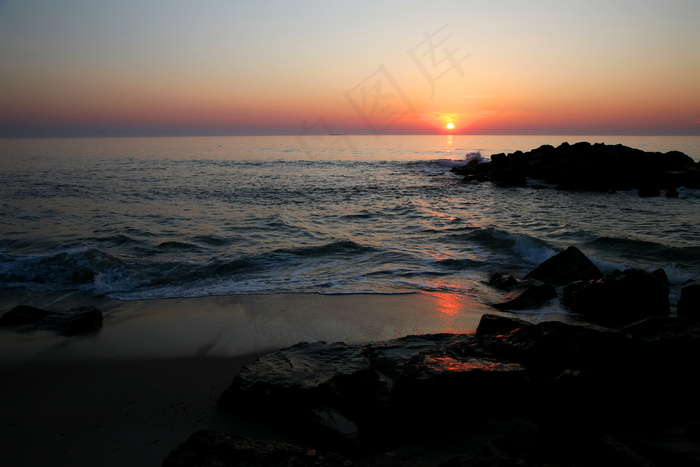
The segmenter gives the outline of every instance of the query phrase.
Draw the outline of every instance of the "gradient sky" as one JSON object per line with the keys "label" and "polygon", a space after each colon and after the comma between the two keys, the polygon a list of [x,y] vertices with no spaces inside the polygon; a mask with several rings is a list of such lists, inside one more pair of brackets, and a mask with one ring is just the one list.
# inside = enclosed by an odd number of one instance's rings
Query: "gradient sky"
{"label": "gradient sky", "polygon": [[454,134],[700,134],[700,1],[548,1],[483,0],[439,1],[206,1],[0,0],[0,137],[33,136],[203,135],[333,133],[389,134],[446,132],[445,123],[454,122]]}

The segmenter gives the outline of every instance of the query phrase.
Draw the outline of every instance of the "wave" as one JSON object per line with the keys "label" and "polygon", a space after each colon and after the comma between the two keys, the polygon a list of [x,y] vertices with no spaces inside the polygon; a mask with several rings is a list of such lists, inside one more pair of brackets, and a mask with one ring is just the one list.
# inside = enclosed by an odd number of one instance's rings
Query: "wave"
{"label": "wave", "polygon": [[655,265],[659,267],[676,267],[700,268],[700,246],[688,246],[682,247],[666,245],[662,243],[645,240],[615,237],[598,237],[586,243],[587,247],[607,256],[613,255],[627,260],[632,264],[643,266],[648,265]]}

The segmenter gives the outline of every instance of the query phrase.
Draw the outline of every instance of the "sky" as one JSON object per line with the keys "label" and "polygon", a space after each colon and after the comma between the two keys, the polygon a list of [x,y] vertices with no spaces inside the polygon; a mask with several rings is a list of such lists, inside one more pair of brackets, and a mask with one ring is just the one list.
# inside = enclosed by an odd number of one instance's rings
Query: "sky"
{"label": "sky", "polygon": [[700,135],[700,3],[696,0],[579,1],[557,0],[288,1],[72,0],[0,0],[0,137],[161,136],[272,134],[533,134]]}

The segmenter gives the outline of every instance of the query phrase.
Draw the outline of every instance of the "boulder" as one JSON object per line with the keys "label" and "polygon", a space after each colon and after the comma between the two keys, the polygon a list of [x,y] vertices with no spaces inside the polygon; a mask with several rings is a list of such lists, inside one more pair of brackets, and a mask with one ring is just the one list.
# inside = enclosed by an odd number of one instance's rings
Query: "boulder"
{"label": "boulder", "polygon": [[606,325],[620,326],[655,315],[668,315],[670,311],[668,283],[665,279],[665,273],[661,270],[650,273],[635,268],[631,268],[623,271],[616,270],[604,277],[587,285],[577,292],[570,302],[570,309],[575,312],[594,322]]}
{"label": "boulder", "polygon": [[235,465],[240,466],[317,466],[321,467],[350,466],[355,464],[337,454],[275,441],[257,439],[208,430],[201,430],[192,434],[187,441],[181,444],[168,455],[161,465],[165,467],[205,467]]}
{"label": "boulder", "polygon": [[684,286],[681,291],[681,295],[677,305],[677,314],[688,319],[696,321],[700,321],[700,284],[695,283]]}
{"label": "boulder", "polygon": [[33,325],[50,315],[53,312],[27,305],[19,305],[4,314],[0,319],[0,325],[4,326],[19,325]]}
{"label": "boulder", "polygon": [[587,372],[601,372],[608,368],[615,368],[633,358],[636,348],[629,337],[619,331],[598,329],[591,326],[573,325],[555,321],[549,321],[531,325],[522,326],[502,335],[495,336],[490,340],[484,341],[484,349],[491,358],[520,363],[534,374],[552,377],[559,375],[565,370],[583,370]]}
{"label": "boulder", "polygon": [[518,285],[518,281],[513,275],[507,274],[495,273],[491,275],[489,280],[489,284],[496,288],[500,290],[507,291],[511,291]]}
{"label": "boulder", "polygon": [[[522,408],[522,400],[527,400],[530,392],[530,382],[526,370],[522,365],[481,356],[461,356],[444,349],[435,349],[417,355],[410,360],[391,393],[390,404],[390,417],[399,422],[397,428],[412,433],[424,431],[426,426],[432,426],[431,430],[450,432],[468,421],[473,424],[490,416],[512,415]],[[429,402],[430,411],[415,411],[417,401]],[[513,398],[512,394],[518,394],[518,398]]]}
{"label": "boulder", "polygon": [[532,271],[526,275],[524,279],[536,279],[549,284],[556,285],[564,285],[570,282],[581,280],[596,280],[603,277],[601,271],[579,249],[574,246],[569,246],[567,249],[546,260],[539,265]]}
{"label": "boulder", "polygon": [[67,311],[51,313],[35,324],[35,329],[52,331],[66,336],[97,331],[103,326],[103,316],[100,309],[94,306],[84,306],[73,308]]}
{"label": "boulder", "polygon": [[502,298],[497,302],[490,305],[496,309],[507,310],[521,310],[536,307],[549,300],[557,297],[556,290],[550,285],[534,279],[527,279],[522,282],[511,292]]}
{"label": "boulder", "polygon": [[519,319],[490,314],[484,314],[481,318],[475,334],[476,337],[481,337],[488,336],[493,334],[498,335],[505,334],[519,328],[526,326],[531,326],[532,324],[526,321]]}
{"label": "boulder", "polygon": [[433,348],[449,348],[454,355],[466,355],[474,339],[468,336],[453,334],[437,334],[435,335],[410,336],[381,343],[362,346],[351,346],[341,343],[301,343],[263,357],[243,368],[219,399],[219,407],[225,411],[285,422],[309,434],[310,438],[341,449],[359,445],[363,441],[371,442],[375,437],[386,436],[385,424],[390,422],[386,416],[390,394],[396,381],[403,373],[406,365],[412,357]]}
{"label": "boulder", "polygon": [[[475,336],[452,334],[409,336],[384,342],[352,346],[343,344],[303,343],[274,353],[246,366],[220,399],[222,409],[253,415],[257,421],[277,422],[284,419],[296,438],[314,448],[306,454],[323,456],[331,466],[336,458],[315,449],[337,450],[365,465],[554,465],[689,465],[700,444],[687,438],[687,451],[680,453],[673,446],[655,443],[651,437],[676,431],[700,418],[695,399],[695,360],[700,350],[700,326],[679,318],[655,316],[618,330],[550,321],[533,324],[502,316],[484,315]],[[218,465],[220,455],[234,465],[275,465],[278,447],[220,434],[204,433],[185,443],[195,447],[175,450],[163,465]],[[277,465],[316,465],[316,456],[296,463],[282,459]],[[297,457],[297,447],[289,446],[290,453]],[[238,456],[260,456],[258,461]],[[656,461],[649,464],[646,454]]]}

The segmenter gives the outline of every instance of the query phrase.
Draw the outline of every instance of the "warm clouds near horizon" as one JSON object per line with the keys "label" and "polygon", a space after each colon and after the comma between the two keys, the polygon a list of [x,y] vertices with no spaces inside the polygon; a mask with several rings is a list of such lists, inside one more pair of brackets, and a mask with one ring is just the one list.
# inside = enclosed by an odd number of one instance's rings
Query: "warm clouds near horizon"
{"label": "warm clouds near horizon", "polygon": [[700,134],[700,62],[698,58],[700,1],[462,1],[406,2],[366,1],[345,2],[223,1],[153,1],[137,2],[0,0],[0,137],[283,134],[324,133],[371,134]]}

